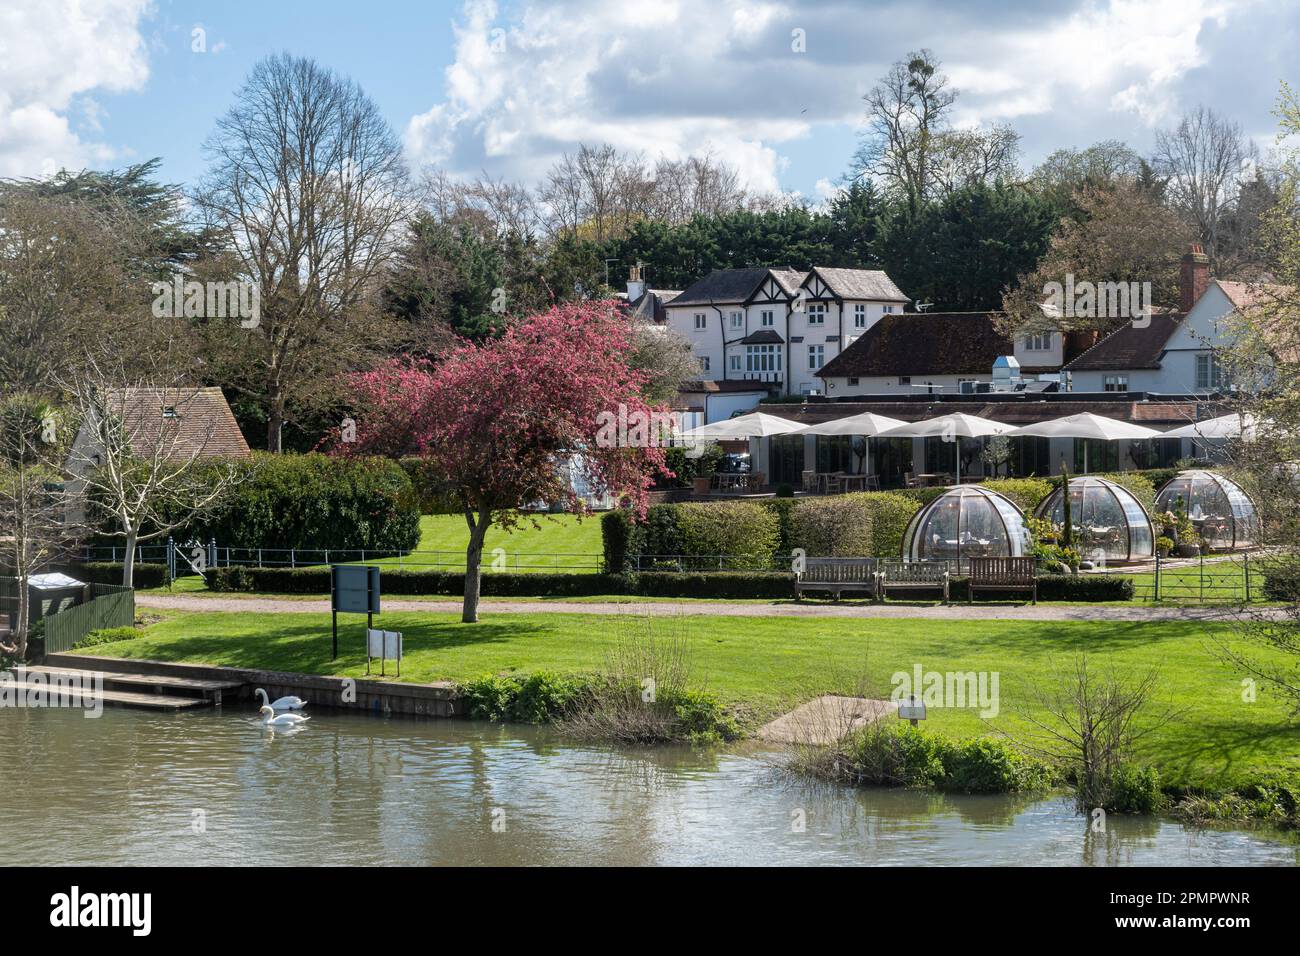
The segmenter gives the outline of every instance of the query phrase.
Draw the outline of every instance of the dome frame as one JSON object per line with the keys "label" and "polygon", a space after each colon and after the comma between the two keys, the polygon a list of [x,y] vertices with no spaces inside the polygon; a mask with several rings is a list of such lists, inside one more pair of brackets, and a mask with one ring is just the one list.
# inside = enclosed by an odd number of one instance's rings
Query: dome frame
{"label": "dome frame", "polygon": [[[1083,560],[1091,560],[1099,549],[1105,563],[1127,564],[1153,559],[1155,555],[1156,528],[1149,512],[1133,492],[1116,482],[1093,475],[1079,475],[1068,480],[1071,494],[1072,523],[1076,532],[1089,535],[1105,535],[1112,546],[1108,552],[1103,546],[1085,554],[1084,545],[1076,545]],[[1058,485],[1034,508],[1034,518],[1058,524],[1063,522],[1062,490]],[[1097,498],[1105,500],[1107,496],[1112,508],[1105,516],[1111,520],[1119,519],[1123,527],[1123,555],[1113,545],[1119,539],[1112,526],[1084,525],[1089,517],[1097,521]],[[1137,518],[1143,519],[1141,525],[1134,525]]]}
{"label": "dome frame", "polygon": [[[1218,472],[1207,469],[1189,469],[1180,472],[1160,487],[1156,499],[1157,509],[1162,512],[1174,512],[1177,499],[1182,498],[1188,518],[1202,523],[1198,530],[1209,551],[1230,552],[1248,549],[1259,545],[1261,527],[1255,502],[1237,482]],[[1221,501],[1227,506],[1227,515],[1214,514],[1197,518],[1197,512],[1204,514],[1199,485],[1213,487]],[[1231,531],[1226,547],[1214,542],[1224,542],[1224,536],[1212,538],[1206,536],[1204,529],[1211,521],[1224,518]],[[1210,528],[1223,526],[1210,523]]]}
{"label": "dome frame", "polygon": [[[1030,548],[1029,533],[1024,521],[1025,515],[1011,499],[1001,493],[977,484],[950,485],[939,495],[919,509],[911,518],[903,534],[902,559],[908,562],[942,561],[956,564],[958,572],[969,569],[969,558],[978,556],[1027,557]],[[944,505],[954,501],[958,502],[955,538],[943,538],[927,542],[921,531],[928,530]],[[986,509],[985,518],[992,517],[997,524],[990,522],[989,527],[999,529],[1002,536],[991,535],[988,541],[981,544],[978,538],[970,537],[969,502],[978,501]],[[940,551],[955,550],[955,556],[933,557],[928,553],[941,542]],[[991,555],[987,549],[991,546],[1001,549],[1002,553]]]}

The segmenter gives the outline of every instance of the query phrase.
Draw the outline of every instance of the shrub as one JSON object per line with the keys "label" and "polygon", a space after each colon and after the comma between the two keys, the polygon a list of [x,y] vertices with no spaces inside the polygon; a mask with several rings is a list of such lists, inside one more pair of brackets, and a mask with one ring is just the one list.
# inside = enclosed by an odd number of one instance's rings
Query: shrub
{"label": "shrub", "polygon": [[530,675],[487,675],[471,680],[459,688],[470,717],[501,722],[510,721],[540,724],[559,718],[583,695],[589,692],[589,679],[561,675],[551,672],[538,672]]}
{"label": "shrub", "polygon": [[605,569],[607,573],[624,573],[634,569],[636,556],[640,553],[644,545],[644,526],[635,522],[630,512],[624,509],[616,509],[601,516],[601,527]]}
{"label": "shrub", "polygon": [[175,537],[216,538],[221,544],[241,548],[274,548],[278,549],[408,551],[418,545],[420,508],[414,487],[405,470],[397,462],[378,458],[343,459],[317,454],[258,455],[247,466],[247,475],[215,513],[197,520]]}
{"label": "shrub", "polygon": [[771,568],[779,541],[779,521],[773,511],[756,503],[737,501],[730,502],[688,503],[677,506],[676,520],[680,541],[680,555],[703,557],[726,554],[732,557],[732,570],[765,570]]}
{"label": "shrub", "polygon": [[[90,583],[113,584],[118,585],[122,584],[123,565],[119,562],[89,562],[69,567],[68,572],[75,578]],[[167,566],[160,564],[148,564],[136,562],[133,567],[133,586],[138,589],[164,587],[167,583]]]}
{"label": "shrub", "polygon": [[1264,582],[1263,587],[1263,595],[1266,600],[1300,604],[1300,561],[1292,559],[1271,559],[1263,563]]}
{"label": "shrub", "polygon": [[132,626],[119,627],[95,630],[88,633],[84,638],[73,645],[71,650],[77,650],[106,644],[135,639],[139,636],[140,632]]}
{"label": "shrub", "polygon": [[628,593],[658,597],[691,597],[725,599],[782,599],[792,597],[794,576],[791,572],[645,572],[635,576]]}
{"label": "shrub", "polygon": [[1138,767],[1128,764],[1121,764],[1112,775],[1108,783],[1108,796],[1104,809],[1111,812],[1142,814],[1154,814],[1162,808],[1164,798],[1160,788],[1158,771],[1152,767]]}
{"label": "shrub", "polygon": [[778,495],[777,498],[765,500],[762,504],[776,516],[778,532],[778,540],[776,551],[778,555],[789,555],[795,546],[793,539],[793,516],[801,503],[792,497],[782,497]]}
{"label": "shrub", "polygon": [[941,785],[944,790],[967,793],[998,793],[1039,790],[1051,786],[1052,776],[1048,767],[1019,753],[1003,741],[995,738],[982,737],[951,743],[943,748],[941,759],[945,772]]}
{"label": "shrub", "polygon": [[694,743],[718,743],[737,739],[743,734],[739,722],[735,715],[728,712],[712,693],[698,690],[687,690],[673,696],[666,702],[672,706],[681,730]]}
{"label": "shrub", "polygon": [[811,556],[839,557],[844,556],[866,556],[872,553],[871,515],[862,502],[863,494],[814,498],[801,501],[794,512],[792,524],[792,539],[794,546],[804,549]]}
{"label": "shrub", "polygon": [[1148,514],[1154,517],[1156,513],[1155,507],[1156,489],[1151,479],[1147,474],[1140,472],[1104,473],[1096,476],[1113,482],[1131,491],[1146,510]]}
{"label": "shrub", "polygon": [[256,590],[253,575],[248,567],[235,565],[209,569],[206,578],[208,589],[217,592],[251,592]]}
{"label": "shrub", "polygon": [[896,559],[901,555],[904,535],[908,524],[922,505],[914,498],[895,492],[880,492],[863,495],[863,502],[870,516],[872,540],[871,555],[880,558]]}
{"label": "shrub", "polygon": [[[1133,601],[1134,591],[1132,578],[1127,576],[1110,575],[1041,574],[1038,578],[1038,600],[1043,601],[1094,602]],[[950,581],[950,597],[953,601],[966,600],[968,596],[968,577],[953,577]],[[1024,592],[1008,592],[1008,595],[1023,596]],[[988,592],[980,591],[981,596]]]}
{"label": "shrub", "polygon": [[1036,478],[1010,478],[986,481],[980,486],[999,493],[1013,501],[1025,514],[1031,514],[1040,502],[1050,494],[1054,487],[1054,483],[1046,479]]}

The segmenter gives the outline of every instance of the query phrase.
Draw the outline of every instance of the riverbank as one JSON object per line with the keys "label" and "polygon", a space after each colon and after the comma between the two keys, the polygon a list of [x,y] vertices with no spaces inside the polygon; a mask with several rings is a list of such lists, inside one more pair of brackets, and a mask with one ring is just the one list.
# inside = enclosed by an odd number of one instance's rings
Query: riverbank
{"label": "riverbank", "polygon": [[[1081,652],[1126,673],[1160,672],[1156,698],[1178,709],[1180,719],[1153,732],[1139,758],[1158,767],[1166,785],[1224,793],[1269,777],[1300,778],[1300,730],[1289,720],[1284,704],[1262,691],[1253,703],[1243,701],[1241,674],[1221,660],[1215,642],[1237,643],[1232,627],[1222,622],[996,621],[766,617],[693,615],[668,619],[689,641],[692,683],[758,720],[786,712],[803,701],[827,692],[889,698],[895,673],[929,672],[998,675],[997,714],[982,716],[979,707],[931,707],[925,727],[957,739],[1003,731],[1014,737],[1036,713],[1035,691]],[[490,617],[475,625],[462,625],[454,614],[387,610],[376,623],[404,633],[403,680],[465,682],[487,674],[589,674],[601,670],[620,634],[639,618],[632,614],[520,613]],[[94,647],[87,653],[360,678],[366,676],[361,618],[341,617],[339,660],[330,660],[330,615],[313,612],[163,612],[137,639]]]}

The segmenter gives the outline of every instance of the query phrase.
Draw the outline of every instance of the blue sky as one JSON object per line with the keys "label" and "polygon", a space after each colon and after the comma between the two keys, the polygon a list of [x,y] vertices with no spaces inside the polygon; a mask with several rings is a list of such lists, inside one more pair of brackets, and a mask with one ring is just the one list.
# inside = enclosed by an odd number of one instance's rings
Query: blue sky
{"label": "blue sky", "polygon": [[[433,164],[465,177],[480,171],[534,182],[560,154],[582,142],[606,141],[651,158],[707,151],[735,165],[751,188],[792,190],[819,198],[844,171],[854,147],[863,94],[896,58],[919,46],[932,48],[961,94],[954,117],[962,126],[1006,121],[1021,133],[1026,167],[1054,148],[1119,137],[1148,152],[1156,129],[1174,124],[1180,111],[1203,103],[1232,116],[1265,148],[1274,130],[1271,109],[1280,79],[1299,84],[1300,6],[1291,0],[972,0],[966,3],[730,0],[642,0],[624,5],[606,0],[419,2],[396,0],[300,2],[293,0],[6,0],[0,8],[0,175],[39,175],[64,165],[106,168],[160,155],[165,179],[192,185],[206,168],[201,148],[249,69],[261,57],[280,50],[310,56],[360,82],[405,141],[413,165]],[[191,51],[193,28],[204,29],[206,52]],[[797,30],[804,36],[804,51],[793,50]]]}

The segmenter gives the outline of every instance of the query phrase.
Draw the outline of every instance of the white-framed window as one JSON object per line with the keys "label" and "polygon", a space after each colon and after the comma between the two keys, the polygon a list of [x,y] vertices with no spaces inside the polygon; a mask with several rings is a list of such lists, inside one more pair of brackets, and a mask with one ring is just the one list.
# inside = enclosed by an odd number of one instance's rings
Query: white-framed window
{"label": "white-framed window", "polygon": [[1103,385],[1104,391],[1111,392],[1124,392],[1128,391],[1128,376],[1124,374],[1108,374],[1103,376]]}
{"label": "white-framed window", "polygon": [[867,321],[866,310],[866,305],[860,303],[854,305],[854,327],[860,329],[865,329]]}
{"label": "white-framed window", "polygon": [[891,304],[886,304],[882,306],[882,314],[893,314],[895,311],[895,305]]}
{"label": "white-framed window", "polygon": [[1207,352],[1196,354],[1196,388],[1200,390],[1225,390],[1228,384],[1228,378],[1222,366],[1217,360],[1213,353]]}
{"label": "white-framed window", "polygon": [[911,385],[911,376],[900,376],[898,380],[899,387],[907,386]]}
{"label": "white-framed window", "polygon": [[774,310],[763,310],[760,314],[760,323],[762,327],[774,327]]}
{"label": "white-framed window", "polygon": [[848,377],[846,381],[848,386],[859,386],[859,377]]}
{"label": "white-framed window", "polygon": [[729,358],[729,367],[731,371],[741,371],[741,361],[742,357],[739,355],[731,355]]}
{"label": "white-framed window", "polygon": [[1024,340],[1024,347],[1026,351],[1049,351],[1053,348],[1052,341],[1053,337],[1051,332],[1045,333],[1035,333],[1027,335]]}
{"label": "white-framed window", "polygon": [[811,370],[817,370],[821,368],[824,363],[825,345],[808,345],[808,368]]}
{"label": "white-framed window", "polygon": [[710,356],[698,356],[701,371],[706,372],[710,371]]}
{"label": "white-framed window", "polygon": [[746,372],[780,372],[782,365],[782,355],[779,345],[748,345],[746,349]]}
{"label": "white-framed window", "polygon": [[696,313],[694,316],[694,328],[697,330],[702,330],[706,328],[707,320],[706,315],[701,313]]}
{"label": "white-framed window", "polygon": [[809,325],[824,325],[826,314],[826,303],[812,303],[808,305],[807,321]]}
{"label": "white-framed window", "polygon": [[730,313],[730,324],[732,329],[740,329],[743,325],[743,313],[738,311],[734,311]]}

